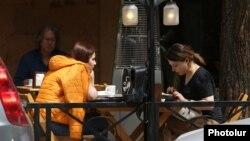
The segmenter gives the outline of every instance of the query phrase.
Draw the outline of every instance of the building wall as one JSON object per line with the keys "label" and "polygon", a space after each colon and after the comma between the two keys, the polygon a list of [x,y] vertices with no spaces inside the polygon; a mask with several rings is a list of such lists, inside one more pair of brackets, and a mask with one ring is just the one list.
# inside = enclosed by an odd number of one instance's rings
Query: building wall
{"label": "building wall", "polygon": [[14,76],[20,57],[26,52],[34,48],[34,43],[35,37],[41,26],[47,23],[51,23],[57,26],[61,31],[61,49],[67,52],[69,52],[76,40],[81,39],[85,39],[90,41],[97,47],[97,65],[95,69],[96,75],[96,83],[111,83],[112,79],[112,75],[115,49],[116,45],[116,38],[118,23],[120,5],[120,1],[114,0],[10,0],[1,0],[0,5],[0,54],[9,69],[11,75]]}

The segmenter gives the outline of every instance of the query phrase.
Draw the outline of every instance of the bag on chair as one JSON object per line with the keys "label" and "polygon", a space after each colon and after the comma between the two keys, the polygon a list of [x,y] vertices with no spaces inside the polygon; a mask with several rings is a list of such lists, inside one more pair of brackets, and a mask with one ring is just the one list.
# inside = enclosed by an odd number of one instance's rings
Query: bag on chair
{"label": "bag on chair", "polygon": [[143,102],[144,96],[144,91],[146,76],[146,67],[140,66],[134,66],[126,68],[123,69],[122,82],[122,92],[123,98],[124,98],[126,102],[131,103],[139,103]]}
{"label": "bag on chair", "polygon": [[[198,110],[188,107],[182,107],[178,112],[182,117],[188,120],[195,118],[200,117],[202,116],[202,112]],[[181,118],[177,116],[176,116],[175,117],[179,119]],[[182,119],[180,120],[185,120],[183,119]]]}

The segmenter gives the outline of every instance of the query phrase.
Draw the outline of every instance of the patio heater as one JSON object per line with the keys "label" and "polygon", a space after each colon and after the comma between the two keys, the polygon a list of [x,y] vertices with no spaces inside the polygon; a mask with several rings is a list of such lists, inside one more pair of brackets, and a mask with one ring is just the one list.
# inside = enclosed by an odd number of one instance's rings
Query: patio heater
{"label": "patio heater", "polygon": [[[121,5],[121,11],[119,21],[118,31],[117,36],[117,40],[114,65],[113,72],[113,78],[112,83],[116,85],[119,93],[123,92],[122,91],[122,75],[124,67],[137,66],[143,66],[147,67],[147,81],[146,98],[146,102],[154,102],[159,100],[161,92],[162,79],[161,62],[160,57],[159,28],[159,18],[157,12],[157,6],[156,0],[122,0]],[[153,104],[154,105],[146,105],[144,112],[144,120],[149,122],[151,124],[145,124],[144,136],[146,140],[154,141],[159,140],[159,136],[156,135],[159,134],[158,126],[159,128],[159,108]],[[164,25],[178,25],[179,19],[175,14],[180,11],[175,9],[177,5],[171,1],[165,7],[163,11],[164,13],[166,12],[165,18]],[[163,0],[159,0],[158,3],[165,1]],[[172,20],[167,20],[168,17]],[[159,94],[157,95],[156,90]]]}
{"label": "patio heater", "polygon": [[[140,1],[134,0],[128,0],[130,1],[123,0],[121,7],[121,12],[119,20],[119,27],[117,35],[117,42],[116,46],[114,66],[113,73],[113,83],[117,85],[122,83],[121,76],[123,68],[133,66],[143,66],[148,67],[148,59],[150,50],[149,49],[149,42],[150,38],[149,37],[148,18],[148,10],[146,6],[146,2],[144,0]],[[152,67],[156,74],[156,82],[161,84],[161,69],[160,54],[159,39],[158,30],[159,26],[155,26],[154,29],[155,34],[153,38],[156,42],[154,44],[155,49],[154,50],[154,56],[153,60],[156,60],[155,64],[156,65]],[[135,10],[137,15],[135,19],[130,23],[124,19],[124,11],[127,11],[128,15],[130,13],[129,10]],[[121,86],[118,86],[118,92],[121,93]],[[131,20],[131,17],[134,17],[131,13],[128,17],[130,17],[128,20]],[[155,17],[155,22],[158,22],[157,17]]]}

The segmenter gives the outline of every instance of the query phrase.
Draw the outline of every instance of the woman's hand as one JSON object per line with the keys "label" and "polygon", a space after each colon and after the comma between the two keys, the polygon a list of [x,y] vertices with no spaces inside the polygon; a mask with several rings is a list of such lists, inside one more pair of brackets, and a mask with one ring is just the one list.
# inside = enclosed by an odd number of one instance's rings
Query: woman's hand
{"label": "woman's hand", "polygon": [[172,94],[173,94],[174,90],[175,91],[177,90],[173,87],[171,86],[167,88],[167,93]]}
{"label": "woman's hand", "polygon": [[175,90],[172,94],[173,94],[174,98],[178,101],[184,102],[188,101],[182,94]]}

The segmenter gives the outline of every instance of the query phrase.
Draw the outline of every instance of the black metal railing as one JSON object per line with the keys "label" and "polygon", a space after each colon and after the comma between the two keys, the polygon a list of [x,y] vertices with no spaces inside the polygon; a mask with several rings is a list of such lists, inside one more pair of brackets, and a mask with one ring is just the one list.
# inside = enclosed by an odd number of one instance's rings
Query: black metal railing
{"label": "black metal railing", "polygon": [[46,130],[45,137],[46,141],[50,141],[51,139],[51,126],[50,128],[51,120],[51,109],[53,108],[57,108],[64,112],[68,115],[73,118],[80,123],[84,125],[85,123],[75,117],[66,110],[63,109],[68,108],[105,108],[109,107],[110,108],[115,107],[119,108],[126,107],[130,107],[134,108],[133,110],[129,112],[129,113],[112,125],[109,126],[108,129],[104,130],[103,132],[99,133],[97,131],[93,130],[95,136],[99,137],[105,134],[108,130],[113,128],[117,125],[136,112],[138,109],[143,107],[142,104],[128,104],[124,102],[88,102],[84,103],[29,103],[24,107],[27,109],[34,109],[34,130],[35,140],[38,141],[41,135],[39,122],[40,120],[39,111],[41,108],[45,108],[46,110]]}
{"label": "black metal railing", "polygon": [[[39,109],[41,108],[45,108],[47,113],[46,120],[46,141],[50,141],[51,131],[50,125],[51,121],[51,108],[57,108],[61,109],[70,108],[116,108],[131,107],[135,109],[131,111],[131,112],[119,120],[113,125],[109,126],[109,128],[103,132],[107,132],[110,128],[112,128],[127,118],[131,115],[139,110],[146,109],[143,107],[147,106],[152,107],[159,107],[157,108],[164,107],[168,107],[166,108],[182,106],[189,107],[196,107],[211,106],[228,107],[239,106],[246,107],[250,106],[250,101],[228,101],[208,102],[197,102],[199,101],[193,102],[179,102],[169,101],[167,102],[145,102],[141,104],[129,104],[125,102],[96,102],[76,103],[28,103],[25,108],[30,109],[34,109],[34,123],[35,141],[39,140],[40,135],[39,130]],[[146,124],[151,121],[147,121],[149,122],[143,122]],[[79,121],[83,124],[85,123],[83,122]],[[97,136],[101,134],[96,134]],[[146,120],[145,117],[144,120]],[[159,135],[154,135],[157,136]]]}

